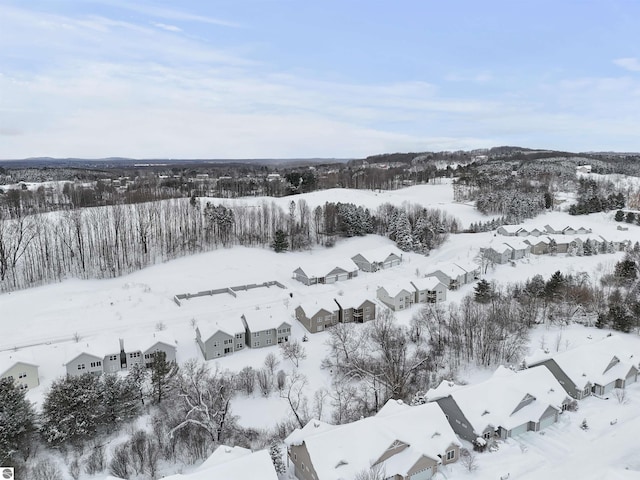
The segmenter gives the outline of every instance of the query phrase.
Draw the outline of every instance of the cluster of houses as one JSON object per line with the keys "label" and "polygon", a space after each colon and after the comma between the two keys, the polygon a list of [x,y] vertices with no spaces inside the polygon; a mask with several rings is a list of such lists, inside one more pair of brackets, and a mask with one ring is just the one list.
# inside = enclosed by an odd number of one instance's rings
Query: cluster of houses
{"label": "cluster of houses", "polygon": [[592,233],[592,229],[582,226],[575,228],[568,225],[552,225],[548,224],[543,226],[528,228],[522,225],[504,225],[497,228],[496,232],[501,235],[506,236],[515,236],[519,237],[551,235],[583,235]]}
{"label": "cluster of houses", "polygon": [[329,264],[325,261],[317,262],[310,262],[305,265],[298,268],[293,272],[293,278],[306,285],[325,284],[329,284],[357,277],[359,269],[366,272],[375,272],[382,269],[386,269],[398,265],[402,262],[402,255],[400,251],[393,247],[381,247],[357,254],[350,258],[334,263]]}
{"label": "cluster of houses", "polygon": [[[87,373],[100,376],[104,373],[113,373],[130,370],[134,365],[141,365],[146,368],[150,368],[157,352],[164,352],[166,361],[170,362],[176,360],[176,349],[175,340],[169,335],[162,332],[156,332],[152,336],[130,337],[125,348],[124,339],[117,339],[113,338],[111,343],[106,342],[89,344],[78,342],[70,346],[67,352],[65,364],[66,374],[72,376],[77,376]],[[0,379],[11,379],[20,389],[29,390],[39,385],[39,366],[21,352],[5,352],[0,357]]]}
{"label": "cluster of houses", "polygon": [[482,448],[488,441],[511,438],[529,432],[538,432],[556,423],[563,412],[572,408],[578,400],[590,395],[604,395],[616,388],[623,388],[637,381],[640,364],[640,353],[622,337],[610,337],[603,340],[551,356],[544,354],[544,359],[538,355],[526,361],[526,368],[517,372],[500,366],[488,380],[474,385],[459,385],[445,381],[425,394],[421,405],[409,406],[398,400],[391,400],[374,416],[343,425],[330,425],[315,419],[290,434],[285,440],[296,477],[300,480],[337,480],[377,471],[382,472],[382,477],[400,480],[425,480],[433,477],[441,466],[459,460],[462,439]]}
{"label": "cluster of houses", "polygon": [[537,255],[564,253],[580,255],[585,249],[588,243],[594,251],[611,253],[625,249],[629,242],[611,239],[607,239],[600,235],[592,235],[591,230],[584,227],[574,228],[570,226],[556,226],[546,225],[542,227],[526,228],[520,225],[503,225],[496,230],[498,234],[509,238],[502,240],[498,236],[489,246],[480,249],[487,260],[495,264],[505,264],[529,256],[530,254]]}
{"label": "cluster of houses", "polygon": [[130,370],[134,365],[141,365],[146,368],[150,368],[157,353],[163,351],[167,362],[174,362],[176,358],[176,349],[175,340],[168,334],[161,332],[156,332],[152,337],[146,336],[128,339],[127,346],[122,338],[109,344],[86,344],[76,343],[68,355],[68,359],[65,363],[66,373],[71,376],[77,376],[87,373],[98,375],[105,373],[113,373]]}
{"label": "cluster of houses", "polygon": [[205,360],[210,360],[229,355],[246,348],[262,348],[288,342],[291,334],[290,314],[284,306],[265,306],[248,311],[221,315],[214,321],[200,323],[196,328],[196,339]]}
{"label": "cluster of houses", "polygon": [[335,296],[317,297],[310,301],[302,302],[295,310],[296,319],[311,333],[318,333],[338,323],[363,323],[376,319],[376,303],[365,295],[351,294]]}

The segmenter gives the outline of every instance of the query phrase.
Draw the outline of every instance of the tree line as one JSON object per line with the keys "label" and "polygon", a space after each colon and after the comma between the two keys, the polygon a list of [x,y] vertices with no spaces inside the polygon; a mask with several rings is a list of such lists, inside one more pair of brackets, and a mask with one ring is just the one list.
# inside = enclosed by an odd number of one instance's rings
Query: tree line
{"label": "tree line", "polygon": [[110,278],[178,257],[235,245],[267,247],[273,243],[277,231],[286,236],[287,246],[293,250],[305,250],[315,244],[332,246],[338,238],[364,235],[373,233],[386,236],[397,242],[400,248],[426,253],[446,240],[448,233],[458,231],[458,221],[443,212],[414,205],[394,206],[388,204],[380,206],[375,212],[352,203],[328,202],[311,210],[305,200],[291,201],[287,212],[274,202],[265,202],[255,205],[229,205],[202,202],[195,197],[191,199],[172,199],[164,201],[69,210],[29,215],[13,215],[6,210],[0,210],[0,292],[59,281],[65,278]]}

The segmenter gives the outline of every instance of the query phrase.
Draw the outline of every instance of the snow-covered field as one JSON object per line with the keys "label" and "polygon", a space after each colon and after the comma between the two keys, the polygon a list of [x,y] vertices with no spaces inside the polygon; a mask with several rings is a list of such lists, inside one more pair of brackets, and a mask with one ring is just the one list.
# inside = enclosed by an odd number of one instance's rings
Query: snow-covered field
{"label": "snow-covered field", "polygon": [[[331,262],[346,259],[361,251],[394,243],[374,235],[341,240],[331,249],[318,247],[310,251],[277,254],[268,249],[237,247],[191,256],[151,267],[117,279],[83,281],[72,279],[57,284],[0,295],[0,310],[4,326],[0,342],[0,355],[25,358],[40,366],[40,386],[28,392],[28,398],[39,404],[52,381],[65,373],[63,364],[70,351],[78,347],[73,337],[79,337],[79,344],[117,348],[118,339],[154,334],[159,328],[176,339],[179,364],[191,358],[203,359],[195,341],[194,326],[268,304],[284,304],[292,316],[292,336],[300,339],[306,330],[293,319],[293,312],[299,302],[312,300],[320,295],[365,292],[373,299],[378,286],[427,274],[440,262],[473,262],[481,247],[508,239],[488,233],[452,235],[446,243],[427,257],[405,252],[401,266],[375,273],[360,272],[358,278],[332,285],[305,286],[291,278],[294,269],[308,262]],[[503,444],[498,452],[479,456],[479,469],[473,473],[463,472],[460,464],[448,467],[447,478],[495,479],[510,472],[510,478],[632,478],[624,467],[629,467],[640,479],[640,445],[636,440],[640,422],[640,385],[632,385],[627,404],[593,398],[581,402],[579,412],[563,415],[560,423],[541,434],[529,434]],[[332,190],[297,196],[295,200],[304,198],[311,207],[337,199],[372,208],[385,202],[398,204],[405,201],[440,208],[459,218],[464,225],[487,219],[467,204],[454,204],[451,183],[419,186],[391,192]],[[539,273],[546,277],[558,270],[565,272],[585,272],[595,279],[622,258],[622,252],[588,257],[532,256],[517,262],[516,266],[501,265],[486,274],[486,278],[501,283],[521,281]],[[234,399],[233,410],[245,427],[266,428],[288,415],[288,406],[276,393],[267,398],[256,395]],[[574,218],[560,211],[538,216],[526,225],[564,224],[587,227],[608,239],[640,240],[640,227],[628,224],[629,231],[618,232],[609,212]],[[571,348],[605,335],[606,331],[577,326],[562,329],[539,327],[531,333],[531,350],[545,345],[552,350]],[[304,345],[307,353],[299,368],[309,379],[309,397],[318,389],[329,387],[330,375],[319,367],[326,354],[328,333],[312,334]],[[236,299],[226,294],[184,300],[180,307],[172,300],[174,295],[271,280],[280,281],[286,288],[271,287],[240,293]],[[277,347],[254,350],[248,349],[212,362],[210,366],[237,371],[248,365],[259,368],[269,352],[279,353]],[[472,383],[486,378],[491,372],[470,368],[461,372],[461,379]],[[457,301],[474,289],[472,284],[449,293],[447,301]],[[398,322],[407,323],[420,306],[396,314]],[[263,200],[252,198],[224,202],[255,204]],[[577,426],[586,417],[591,428],[585,432]],[[292,198],[269,199],[286,206]],[[293,364],[282,362],[278,368],[293,370]]]}

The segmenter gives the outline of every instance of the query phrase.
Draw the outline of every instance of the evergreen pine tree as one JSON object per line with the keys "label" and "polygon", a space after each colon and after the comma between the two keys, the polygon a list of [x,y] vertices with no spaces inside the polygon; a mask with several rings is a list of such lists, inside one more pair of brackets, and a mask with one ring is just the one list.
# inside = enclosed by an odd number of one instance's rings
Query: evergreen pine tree
{"label": "evergreen pine tree", "polygon": [[623,211],[622,210],[618,210],[615,214],[614,219],[616,222],[621,222],[623,221],[625,216]]}
{"label": "evergreen pine tree", "polygon": [[273,463],[277,474],[280,475],[284,474],[286,472],[286,468],[284,463],[282,459],[282,456],[280,448],[277,444],[273,444],[270,448],[270,455]]}
{"label": "evergreen pine tree", "polygon": [[490,302],[493,296],[493,289],[491,284],[485,279],[481,279],[474,288],[474,298],[476,302],[481,303],[486,303]]}
{"label": "evergreen pine tree", "polygon": [[100,379],[99,387],[102,406],[103,416],[100,422],[105,425],[114,425],[135,417],[138,413],[139,409],[138,398],[138,392],[133,384],[130,375],[123,379],[115,374],[105,374]]}
{"label": "evergreen pine tree", "polygon": [[151,382],[154,400],[158,403],[160,403],[166,394],[171,388],[173,379],[178,372],[178,367],[176,363],[167,361],[165,352],[161,351],[155,352],[151,366]]}
{"label": "evergreen pine tree", "polygon": [[287,234],[282,230],[277,230],[274,234],[274,238],[273,242],[271,246],[274,250],[274,251],[278,253],[286,251],[290,247],[287,238]]}
{"label": "evergreen pine tree", "polygon": [[102,415],[98,378],[89,373],[78,376],[69,376],[54,381],[44,400],[42,407],[42,432],[45,439],[50,444],[57,445],[68,442],[77,444],[94,435],[100,423]]}
{"label": "evergreen pine tree", "polygon": [[5,378],[0,380],[0,465],[9,465],[10,460],[18,453],[24,454],[30,450],[30,443],[35,440],[32,438],[35,431],[35,412],[31,403],[25,397],[25,391],[21,389],[11,380]]}

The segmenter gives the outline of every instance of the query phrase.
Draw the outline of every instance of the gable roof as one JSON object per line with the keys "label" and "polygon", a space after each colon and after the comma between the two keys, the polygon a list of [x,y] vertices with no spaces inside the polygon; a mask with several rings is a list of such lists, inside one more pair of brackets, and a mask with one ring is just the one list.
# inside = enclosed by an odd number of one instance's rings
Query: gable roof
{"label": "gable roof", "polygon": [[408,280],[386,284],[379,288],[383,288],[389,296],[394,298],[398,296],[403,290],[412,295],[415,291],[415,289],[411,283]]}
{"label": "gable roof", "polygon": [[11,351],[9,352],[4,352],[0,353],[0,377],[4,374],[18,363],[23,364],[37,368],[39,367],[33,360],[33,356],[25,352],[20,351],[18,352]]}
{"label": "gable roof", "polygon": [[268,306],[246,311],[243,315],[248,327],[251,332],[256,332],[271,329],[277,329],[282,323],[286,323],[290,324],[291,319],[291,315],[286,307],[282,306]]}
{"label": "gable roof", "polygon": [[320,278],[326,276],[336,269],[340,269],[346,272],[353,272],[359,270],[359,267],[350,259],[342,259],[342,260],[327,262],[326,260],[322,260],[306,262],[303,266],[299,267],[293,272],[300,271],[308,278]]}
{"label": "gable roof", "polygon": [[578,389],[583,389],[589,384],[606,385],[620,378],[624,378],[632,367],[638,368],[640,353],[638,346],[620,336],[613,336],[591,343],[587,344],[553,355],[537,354],[525,360],[531,367],[551,358],[558,366],[571,380]]}
{"label": "gable roof", "polygon": [[214,320],[204,321],[198,323],[197,327],[204,342],[220,331],[234,337],[238,333],[245,333],[245,328],[241,318],[241,313],[237,311],[235,312],[225,313],[224,317],[220,316]]}
{"label": "gable roof", "polygon": [[427,404],[411,407],[391,399],[377,415],[344,425],[333,426],[314,419],[301,429],[297,429],[284,440],[287,445],[305,445],[320,480],[352,479],[360,471],[371,468],[389,448],[398,441],[409,446],[401,452],[382,462],[387,476],[399,474],[404,476],[420,457],[426,456],[438,462],[439,457],[453,444],[460,445],[441,408],[436,404]]}
{"label": "gable roof", "polygon": [[[367,250],[359,253],[362,257],[370,263],[383,263],[389,257],[392,255],[402,258],[402,252],[394,246],[385,246]],[[352,259],[356,256],[352,257]]]}
{"label": "gable roof", "polygon": [[[476,434],[480,435],[490,426],[494,428],[501,427],[510,429],[529,421],[538,422],[543,413],[551,406],[559,411],[568,394],[551,373],[546,369],[529,369],[517,372],[500,366],[487,381],[468,386],[461,386],[448,382],[442,382],[437,389],[431,390],[427,393],[428,400],[433,401],[450,395],[471,425]],[[529,404],[519,407],[525,400],[532,400]]]}
{"label": "gable roof", "polygon": [[341,307],[342,309],[357,308],[361,307],[365,302],[369,302],[376,303],[374,301],[366,291],[355,291],[353,292],[349,291],[335,297],[335,299]]}
{"label": "gable roof", "polygon": [[433,276],[429,276],[425,277],[412,280],[411,283],[414,287],[420,291],[426,290],[431,291],[435,290],[439,285],[446,289],[446,287],[437,277]]}
{"label": "gable roof", "polygon": [[255,452],[237,447],[232,448],[222,445],[197,469],[189,474],[178,474],[164,477],[164,480],[209,480],[213,479],[236,480],[279,480],[268,450],[260,450]]}
{"label": "gable roof", "polygon": [[335,296],[331,295],[332,296],[319,296],[315,298],[311,299],[307,299],[301,302],[299,306],[304,312],[306,316],[310,318],[312,317],[322,310],[327,311],[331,313],[337,312],[339,308],[333,298]]}

